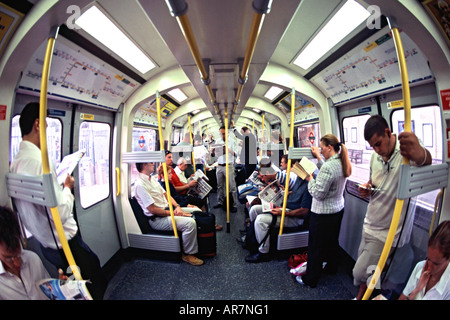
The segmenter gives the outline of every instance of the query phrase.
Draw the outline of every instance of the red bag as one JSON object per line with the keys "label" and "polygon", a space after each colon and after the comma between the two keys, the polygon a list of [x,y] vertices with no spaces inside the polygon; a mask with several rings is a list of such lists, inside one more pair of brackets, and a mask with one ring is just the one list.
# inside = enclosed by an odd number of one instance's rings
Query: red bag
{"label": "red bag", "polygon": [[304,254],[292,254],[288,261],[288,264],[291,269],[296,267],[302,263],[307,261],[307,252],[302,253]]}

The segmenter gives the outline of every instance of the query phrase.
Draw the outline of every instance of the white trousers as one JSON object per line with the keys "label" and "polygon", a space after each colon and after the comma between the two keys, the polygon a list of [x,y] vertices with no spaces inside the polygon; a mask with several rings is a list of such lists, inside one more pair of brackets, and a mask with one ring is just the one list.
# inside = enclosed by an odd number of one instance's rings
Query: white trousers
{"label": "white trousers", "polygon": [[[269,227],[272,221],[272,213],[263,213],[262,205],[253,205],[249,212],[249,216],[251,221],[255,221],[255,232],[256,238],[259,244],[264,238],[269,231]],[[296,227],[303,224],[303,219],[295,217],[291,217],[285,216],[284,223],[284,227]],[[265,242],[261,244],[259,248],[259,252],[264,253],[269,253],[270,247],[270,236],[268,236]],[[281,223],[281,216],[276,216],[277,220],[275,226],[279,227]]]}
{"label": "white trousers", "polygon": [[[197,230],[196,221],[191,217],[175,216],[175,221],[177,228],[181,233],[184,254],[194,254],[198,253]],[[173,231],[172,221],[170,216],[165,217],[158,217],[152,220],[149,220],[150,226],[156,230],[167,231]],[[183,207],[182,210],[186,212],[198,211],[198,209]]]}

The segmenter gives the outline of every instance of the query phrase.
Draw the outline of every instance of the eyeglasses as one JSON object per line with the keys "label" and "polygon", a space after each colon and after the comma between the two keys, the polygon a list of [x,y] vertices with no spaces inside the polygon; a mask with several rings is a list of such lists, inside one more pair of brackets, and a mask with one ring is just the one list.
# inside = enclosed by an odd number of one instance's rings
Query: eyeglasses
{"label": "eyeglasses", "polygon": [[19,253],[19,254],[11,256],[5,257],[3,259],[4,261],[9,262],[13,262],[13,260],[20,260],[22,255],[22,253]]}

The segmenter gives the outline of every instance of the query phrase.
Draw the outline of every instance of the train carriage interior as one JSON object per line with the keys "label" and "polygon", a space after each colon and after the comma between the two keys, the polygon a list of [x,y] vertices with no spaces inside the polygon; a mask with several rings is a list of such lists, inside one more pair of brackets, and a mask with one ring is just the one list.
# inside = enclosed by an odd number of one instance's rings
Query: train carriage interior
{"label": "train carriage interior", "polygon": [[[371,115],[383,115],[395,135],[403,132],[410,120],[411,129],[432,156],[432,179],[418,179],[418,191],[411,191],[414,181],[405,182],[408,222],[402,230],[410,239],[401,247],[395,247],[376,289],[390,299],[396,299],[401,293],[416,263],[426,258],[428,238],[439,223],[450,219],[450,196],[447,190],[450,152],[450,0],[165,0],[0,0],[0,149],[9,154],[0,161],[0,206],[13,208],[7,176],[22,139],[19,123],[20,113],[27,104],[46,97],[48,158],[57,166],[66,155],[82,150],[86,151],[74,172],[74,215],[83,240],[97,255],[109,281],[104,300],[352,300],[359,290],[353,283],[352,269],[357,259],[365,215],[370,199],[361,197],[357,186],[369,180],[373,149],[364,137],[364,126]],[[290,255],[308,253],[308,231],[275,230],[269,238],[273,260],[255,264],[244,261],[248,253],[239,242],[248,221],[245,201],[236,204],[230,192],[223,207],[219,207],[216,175],[218,156],[210,155],[214,141],[221,140],[220,127],[232,132],[233,126],[238,130],[245,126],[255,135],[260,154],[269,155],[273,165],[279,167],[282,153],[288,155],[290,165],[302,155],[311,156],[311,146],[319,147],[322,135],[333,134],[347,147],[352,169],[344,188],[345,207],[339,234],[339,267],[336,274],[324,274],[315,288],[300,285],[288,266]],[[181,261],[182,239],[172,231],[162,234],[148,229],[148,219],[140,213],[139,203],[133,202],[135,183],[139,175],[135,162],[155,162],[154,175],[170,150],[175,164],[180,157],[186,158],[192,174],[200,163],[213,189],[205,197],[207,211],[213,214],[224,230],[216,231],[216,255],[204,259],[204,265],[197,267]],[[43,257],[39,243],[28,230],[23,230],[28,239],[26,249],[37,252],[52,277],[58,277],[58,270]],[[200,136],[208,154],[204,164],[197,161],[193,138],[181,149],[186,135],[190,138]],[[399,32],[407,69],[406,85],[401,70],[393,29]],[[237,186],[245,184],[243,163],[233,163],[235,175],[231,176]],[[48,81],[44,75],[49,39],[55,39],[51,54]],[[407,98],[410,102],[411,117],[405,117]],[[243,148],[237,143],[236,154]],[[45,81],[47,91],[41,92]],[[227,192],[229,181],[223,185]]]}

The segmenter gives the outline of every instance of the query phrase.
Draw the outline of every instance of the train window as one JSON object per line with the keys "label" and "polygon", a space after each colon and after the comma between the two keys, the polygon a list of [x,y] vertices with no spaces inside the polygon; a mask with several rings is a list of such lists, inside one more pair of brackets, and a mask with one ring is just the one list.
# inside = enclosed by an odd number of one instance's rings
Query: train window
{"label": "train window", "polygon": [[80,197],[80,202],[83,208],[86,208],[105,199],[109,196],[110,174],[110,143],[111,129],[109,125],[105,123],[89,122],[82,122],[80,126],[79,137],[79,149],[85,149],[86,153],[79,164],[79,175]]}
{"label": "train window", "polygon": [[355,183],[347,183],[347,191],[355,196],[360,197],[358,190],[357,191],[356,183],[366,183],[369,179],[370,169],[370,159],[373,151],[369,144],[364,140],[364,128],[365,124],[370,117],[370,115],[361,115],[344,118],[342,124],[345,144],[348,150],[352,166],[352,174],[348,179],[355,182]]}
{"label": "train window", "polygon": [[[443,155],[443,144],[441,110],[439,106],[434,105],[432,106],[416,107],[411,109],[411,114],[412,130],[431,154],[433,159],[432,164],[442,163]],[[414,225],[428,232],[430,226],[436,198],[440,190],[434,191],[417,196],[416,201],[416,205]],[[398,134],[404,130],[404,114],[403,110],[394,110],[391,115],[391,125],[393,132]]]}
{"label": "train window", "polygon": [[[132,151],[137,152],[156,151],[156,130],[148,128],[134,127],[132,134]],[[137,179],[138,175],[135,164],[131,164],[131,184],[134,184],[134,181]]]}
{"label": "train window", "polygon": [[[443,144],[441,111],[438,105],[432,106],[416,107],[411,109],[411,114],[412,130],[417,136],[423,144],[430,152],[432,156],[434,164],[438,163],[442,163],[443,155]],[[399,133],[403,131],[404,115],[403,110],[394,110],[391,115],[391,124],[394,133]]]}
{"label": "train window", "polygon": [[[61,160],[62,129],[62,123],[59,119],[46,117],[47,127],[47,143],[49,155],[50,160],[54,163],[55,166],[59,164]],[[11,130],[10,163],[13,160],[19,149],[20,142],[22,141],[22,137],[19,125],[19,121],[20,115],[17,115],[12,119]]]}

